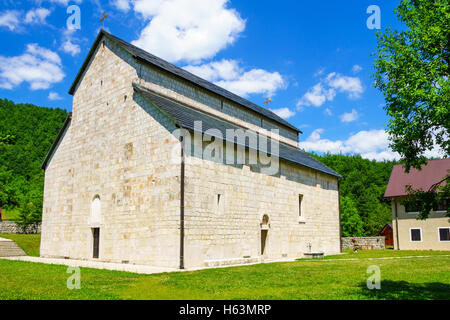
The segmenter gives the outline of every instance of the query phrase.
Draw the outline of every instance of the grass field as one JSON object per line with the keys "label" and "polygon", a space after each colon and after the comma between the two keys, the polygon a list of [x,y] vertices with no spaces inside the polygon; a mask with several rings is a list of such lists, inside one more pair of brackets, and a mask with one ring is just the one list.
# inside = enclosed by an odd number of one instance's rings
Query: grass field
{"label": "grass field", "polygon": [[0,234],[0,237],[3,238],[10,239],[14,241],[24,250],[27,255],[32,256],[39,256],[40,244],[41,235],[39,234]]}
{"label": "grass field", "polygon": [[[147,275],[143,275],[121,272],[81,268],[81,290],[67,290],[66,283],[68,278],[67,267],[35,263],[0,260],[0,299],[167,299],[171,300],[196,299],[331,299],[450,299],[450,261],[449,252],[421,251],[400,251],[385,250],[381,251],[362,251],[357,254],[349,253],[320,260],[301,260],[294,262],[265,264],[188,272]],[[365,272],[372,264],[381,268],[381,290],[369,290],[365,284],[369,275]],[[408,256],[428,256],[424,258],[383,259],[387,257],[406,257]]]}

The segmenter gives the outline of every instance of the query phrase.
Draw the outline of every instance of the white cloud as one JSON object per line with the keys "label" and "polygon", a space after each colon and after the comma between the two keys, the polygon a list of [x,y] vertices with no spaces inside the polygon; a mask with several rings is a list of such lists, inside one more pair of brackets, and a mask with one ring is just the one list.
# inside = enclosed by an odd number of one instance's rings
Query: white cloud
{"label": "white cloud", "polygon": [[324,131],[323,129],[316,129],[305,142],[300,142],[300,147],[308,151],[313,151],[323,153],[329,152],[333,154],[341,153],[346,154],[360,154],[364,158],[378,161],[400,159],[400,155],[389,149],[389,145],[388,134],[383,130],[377,130],[361,131],[352,135],[346,140],[334,140],[336,141],[320,138]]}
{"label": "white cloud", "polygon": [[218,85],[238,95],[246,97],[251,94],[265,94],[269,96],[273,96],[277,90],[287,87],[285,81],[281,75],[277,72],[271,72],[261,69],[254,69],[247,71],[240,67],[238,62],[234,60],[220,60],[222,61],[213,62],[197,66],[185,66],[184,69]]}
{"label": "white cloud", "polygon": [[323,79],[304,94],[302,98],[297,101],[297,108],[300,112],[303,108],[303,106],[311,106],[319,107],[328,101],[333,101],[337,93],[338,92],[347,93],[348,97],[352,99],[357,99],[364,92],[360,79],[356,77],[352,77],[344,76],[338,73],[332,72],[324,79]]}
{"label": "white cloud", "polygon": [[50,100],[61,100],[63,99],[58,93],[54,92],[50,92],[48,98]]}
{"label": "white cloud", "polygon": [[359,98],[363,91],[363,89],[360,78],[354,77],[344,76],[338,73],[333,72],[328,75],[326,79],[327,84],[332,88],[344,93],[348,94],[349,98],[354,99]]}
{"label": "white cloud", "polygon": [[76,37],[75,38],[76,29],[65,28],[62,33],[62,38],[61,42],[62,44],[59,49],[66,53],[72,55],[70,56],[74,56],[80,53],[81,51],[80,45],[78,44],[81,40]]}
{"label": "white cloud", "polygon": [[353,110],[349,113],[345,113],[340,116],[341,122],[347,123],[350,122],[356,121],[359,117],[359,116],[358,112],[354,109],[351,109]]}
{"label": "white cloud", "polygon": [[327,100],[331,101],[335,98],[336,93],[334,89],[326,89],[320,82],[312,88],[297,102],[297,106],[300,110],[302,106],[308,106],[312,105],[316,107],[319,107],[324,104]]}
{"label": "white cloud", "polygon": [[[304,142],[300,142],[300,147],[308,151],[313,151],[323,153],[329,152],[333,154],[343,153],[344,154],[360,154],[362,158],[379,161],[388,160],[399,160],[401,156],[397,153],[392,151],[389,146],[388,133],[383,130],[377,130],[361,131],[351,135],[345,140],[334,140],[336,141],[320,138],[324,131],[323,129],[316,129]],[[423,154],[427,157],[443,158],[445,154],[439,147],[435,147],[433,150],[427,151]]]}
{"label": "white cloud", "polygon": [[[218,52],[234,42],[245,28],[245,22],[235,10],[227,7],[228,0],[175,0],[157,1],[136,0],[132,1],[134,11],[150,22],[141,32],[139,38],[132,43],[146,50],[171,62],[186,61],[195,62],[214,57]],[[126,4],[120,3],[124,8]]]}
{"label": "white cloud", "polygon": [[8,10],[0,13],[0,26],[7,27],[11,31],[22,31],[22,24],[46,24],[46,18],[51,14],[50,10],[43,8],[30,9],[24,16],[22,11],[12,10]]}
{"label": "white cloud", "polygon": [[323,75],[325,71],[325,69],[326,68],[322,67],[320,68],[315,72],[313,76],[315,77],[319,77]]}
{"label": "white cloud", "polygon": [[288,108],[282,108],[278,109],[271,109],[271,111],[278,115],[280,117],[284,119],[287,119],[295,115],[296,113]]}
{"label": "white cloud", "polygon": [[46,18],[50,15],[51,11],[47,9],[43,8],[39,8],[31,10],[30,10],[26,13],[24,21],[27,24],[45,24],[46,22]]}
{"label": "white cloud", "polygon": [[223,59],[223,60],[195,66],[191,65],[185,66],[184,69],[208,81],[227,80],[232,80],[238,78],[241,72],[239,64],[236,60],[229,60]]}
{"label": "white cloud", "polygon": [[28,44],[25,53],[19,56],[9,57],[0,56],[0,87],[6,89],[11,89],[19,85],[23,82],[29,82],[31,90],[47,89],[53,84],[61,81],[65,75],[62,70],[61,60],[57,53],[41,47],[36,44]]}
{"label": "white cloud", "polygon": [[82,0],[42,0],[37,2],[47,2],[54,3],[66,6],[71,2],[78,4],[82,3]]}
{"label": "white cloud", "polygon": [[253,69],[249,71],[244,73],[238,78],[231,80],[223,80],[216,82],[216,84],[238,95],[245,97],[251,94],[265,94],[269,96],[273,96],[276,90],[287,87],[281,75],[277,72],[272,73],[261,69]]}
{"label": "white cloud", "polygon": [[0,26],[5,27],[6,27],[11,31],[13,31],[17,29],[19,25],[20,21],[19,22],[20,12],[18,11],[13,10],[10,10],[0,13]]}
{"label": "white cloud", "polygon": [[131,9],[130,2],[129,0],[114,0],[111,2],[113,6],[117,8],[117,9],[121,11],[127,12]]}
{"label": "white cloud", "polygon": [[360,70],[361,72],[363,68],[357,64],[355,64],[352,68],[352,72],[355,74],[360,72]]}
{"label": "white cloud", "polygon": [[332,116],[333,114],[331,110],[332,109],[327,108],[323,111],[329,116]]}
{"label": "white cloud", "polygon": [[63,43],[62,48],[62,50],[65,52],[74,56],[80,53],[81,50],[79,45],[72,43],[72,40],[68,39]]}

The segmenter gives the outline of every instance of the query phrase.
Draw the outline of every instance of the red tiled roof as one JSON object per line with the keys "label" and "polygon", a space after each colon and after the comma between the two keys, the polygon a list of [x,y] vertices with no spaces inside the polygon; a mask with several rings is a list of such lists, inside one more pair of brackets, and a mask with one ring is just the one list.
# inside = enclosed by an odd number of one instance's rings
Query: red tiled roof
{"label": "red tiled roof", "polygon": [[394,165],[387,188],[384,195],[386,198],[393,197],[403,196],[407,194],[406,190],[406,186],[410,185],[413,189],[417,190],[420,189],[424,191],[429,191],[430,187],[442,180],[446,175],[450,173],[450,158],[437,160],[430,160],[426,166],[423,166],[421,171],[411,168],[410,173],[409,174],[405,173],[403,165]]}

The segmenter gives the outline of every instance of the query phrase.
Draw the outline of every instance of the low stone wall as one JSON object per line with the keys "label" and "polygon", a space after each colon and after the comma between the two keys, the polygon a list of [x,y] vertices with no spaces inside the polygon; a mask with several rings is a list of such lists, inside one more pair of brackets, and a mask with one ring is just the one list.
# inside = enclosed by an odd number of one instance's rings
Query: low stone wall
{"label": "low stone wall", "polygon": [[29,234],[40,233],[41,231],[41,227],[40,222],[38,225],[34,226],[30,226],[25,232],[13,221],[0,221],[0,234],[18,234],[25,233]]}
{"label": "low stone wall", "polygon": [[[378,236],[376,237],[345,237],[341,239],[342,243],[342,249],[346,249],[350,248],[353,249],[355,244],[359,246],[360,249],[365,250],[376,250],[385,249],[385,236]],[[355,239],[356,241],[354,244],[351,239]]]}

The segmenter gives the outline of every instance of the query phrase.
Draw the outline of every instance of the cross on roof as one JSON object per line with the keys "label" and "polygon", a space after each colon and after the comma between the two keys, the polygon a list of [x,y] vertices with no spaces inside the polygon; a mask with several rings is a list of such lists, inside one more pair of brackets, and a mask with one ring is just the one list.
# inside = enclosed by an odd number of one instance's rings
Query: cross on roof
{"label": "cross on roof", "polygon": [[267,105],[267,109],[269,109],[269,103],[272,102],[268,97],[265,102],[263,103]]}
{"label": "cross on roof", "polygon": [[105,20],[108,16],[109,15],[104,13],[106,12],[103,12],[103,17],[99,20],[103,22],[103,23],[102,29],[104,29],[104,24]]}

